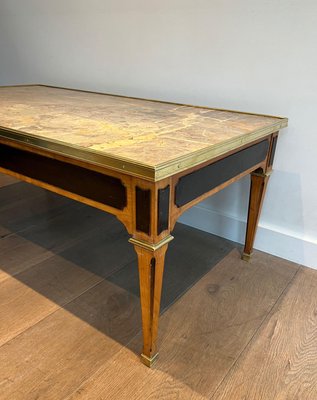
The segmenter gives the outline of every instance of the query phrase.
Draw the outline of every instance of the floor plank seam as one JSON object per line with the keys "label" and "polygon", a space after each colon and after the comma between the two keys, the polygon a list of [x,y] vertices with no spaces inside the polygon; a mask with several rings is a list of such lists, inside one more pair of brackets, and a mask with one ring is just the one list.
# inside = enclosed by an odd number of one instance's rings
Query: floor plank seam
{"label": "floor plank seam", "polygon": [[[61,205],[54,208],[52,209],[58,210],[58,213],[55,215],[48,218],[44,221],[37,224],[27,226],[27,227],[20,229],[18,229],[12,232],[9,233],[12,234],[17,234],[24,232],[33,228],[34,227],[39,227],[44,224],[53,220],[59,217],[64,214],[67,215],[66,213],[67,209],[71,204],[67,204],[65,205]],[[79,211],[86,206],[84,205],[80,206],[82,207],[78,207],[78,211]],[[0,214],[4,214],[7,210],[0,210]],[[43,196],[39,196],[37,197],[41,197]],[[14,208],[16,207],[11,207]]]}
{"label": "floor plank seam", "polygon": [[64,308],[71,303],[76,300],[81,296],[85,294],[88,291],[92,289],[102,283],[107,279],[105,278],[100,281],[94,284],[90,287],[86,289],[81,293],[67,302],[61,305],[55,310],[48,314],[44,317],[18,334],[6,342],[0,345],[0,348],[6,345],[31,329],[43,321],[47,318],[52,316],[53,315],[57,312]]}
{"label": "floor plank seam", "polygon": [[29,230],[35,227],[37,225],[32,225],[30,226],[29,226],[25,228],[5,234],[2,236],[0,236],[0,240],[9,238],[10,237],[14,235],[20,236],[18,235],[28,231]]}
{"label": "floor plank seam", "polygon": [[[100,366],[100,367],[84,380],[80,384],[77,388],[64,398],[60,399],[63,400],[68,400],[73,398],[74,394],[76,394],[76,392],[80,390],[80,388],[84,386],[86,382],[93,378],[96,374],[97,376],[99,372],[103,367],[104,369],[104,364]],[[125,351],[129,346],[129,345],[136,337],[142,333],[142,329],[140,327],[140,329],[124,346],[118,351],[113,355],[112,359],[113,359],[121,354],[120,353]],[[149,368],[144,365],[143,366],[145,368]],[[135,353],[131,350],[131,352]]]}
{"label": "floor plank seam", "polygon": [[[25,228],[16,230],[13,232],[9,232],[9,233],[2,236],[0,236],[0,240],[7,238],[12,235],[19,235],[19,234],[29,230],[37,226],[41,226],[42,223],[39,223],[39,224],[28,226]],[[51,221],[58,217],[62,215],[70,204],[64,204],[66,205],[61,205],[56,207],[57,210],[60,209],[57,215],[53,216],[52,217],[47,219],[46,222]],[[17,207],[15,203],[14,206],[11,205],[7,207],[0,209],[0,214],[5,213],[8,209]],[[32,200],[39,198],[43,197],[43,193],[38,195],[34,197],[34,199],[32,197]],[[79,210],[87,206],[83,205],[85,204],[80,204],[78,201],[79,205]],[[20,200],[23,201],[25,200]]]}
{"label": "floor plank seam", "polygon": [[290,288],[298,274],[301,269],[301,265],[298,264],[298,267],[294,274],[288,283],[283,290],[267,313],[266,316],[255,331],[254,333],[234,361],[226,373],[217,386],[214,392],[211,396],[210,400],[214,399],[216,400],[215,396],[216,396],[222,385],[233,369],[246,350],[250,345],[258,333],[267,322],[271,316],[272,312],[281,302]]}
{"label": "floor plank seam", "polygon": [[[17,182],[11,181],[13,182],[6,183],[2,185],[0,183],[0,188],[4,188],[12,185],[20,183],[18,180]],[[7,175],[5,176],[9,176],[11,175]]]}
{"label": "floor plank seam", "polygon": [[5,239],[3,238],[7,238],[15,234],[17,232],[10,232],[3,235],[0,235],[0,240]]}
{"label": "floor plank seam", "polygon": [[[29,201],[36,201],[36,200],[45,196],[45,193],[39,193],[29,198],[24,198],[15,200],[14,203],[8,204],[5,205],[0,207],[0,213],[4,213],[9,210],[13,209],[17,207],[21,207],[21,203]],[[6,187],[0,187],[1,190],[1,188],[3,189],[7,187],[5,186]],[[19,182],[20,183],[15,183],[18,185],[21,183]]]}
{"label": "floor plank seam", "polygon": [[[70,304],[88,291],[96,287],[100,284],[109,279],[113,274],[117,273],[122,269],[133,262],[134,261],[129,261],[123,265],[118,269],[115,270],[110,274],[106,277],[103,278],[98,282],[94,284],[90,287],[86,289],[81,293],[69,301],[65,303],[62,305],[58,306],[58,308],[41,319],[31,326],[21,332],[17,335],[12,338],[8,341],[0,345],[0,348],[10,342],[10,341],[15,339],[26,332],[30,329],[46,319],[46,318],[51,316],[56,312],[60,310],[66,306]],[[38,263],[35,264],[31,266],[33,267],[28,268],[25,270],[20,272],[21,273],[31,268],[35,267]],[[46,259],[47,260],[52,257],[55,257],[55,252],[54,255]],[[94,227],[93,232],[98,229],[99,228],[95,228]],[[19,273],[17,274],[11,277],[15,277],[19,275]],[[141,333],[140,332],[139,330],[137,334]],[[131,339],[132,340],[136,335]]]}
{"label": "floor plank seam", "polygon": [[[56,247],[53,251],[50,249],[44,249],[48,252],[52,252],[52,254],[47,257],[35,262],[35,263],[16,273],[11,274],[5,279],[0,282],[0,284],[6,281],[7,279],[14,278],[18,280],[18,276],[35,267],[42,262],[45,261],[49,260],[51,258],[59,255],[70,248],[75,244],[78,242],[82,241],[89,237],[89,236],[94,234],[101,228],[99,227],[94,227],[88,232],[86,232],[81,235],[77,238],[73,240],[67,242],[67,244],[64,243]],[[6,237],[9,237],[13,235],[17,235],[18,233],[22,233],[27,230],[31,228],[29,227],[18,232],[14,232],[7,235]]]}

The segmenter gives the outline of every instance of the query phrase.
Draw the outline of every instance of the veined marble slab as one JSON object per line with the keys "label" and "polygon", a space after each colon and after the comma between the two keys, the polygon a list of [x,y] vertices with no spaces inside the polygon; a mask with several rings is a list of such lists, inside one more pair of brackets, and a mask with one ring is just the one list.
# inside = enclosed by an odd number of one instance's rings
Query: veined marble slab
{"label": "veined marble slab", "polygon": [[279,130],[287,125],[287,118],[268,116],[161,102],[37,85],[0,87],[0,136],[6,137],[40,147],[48,148],[54,151],[119,170],[157,180],[206,161]]}

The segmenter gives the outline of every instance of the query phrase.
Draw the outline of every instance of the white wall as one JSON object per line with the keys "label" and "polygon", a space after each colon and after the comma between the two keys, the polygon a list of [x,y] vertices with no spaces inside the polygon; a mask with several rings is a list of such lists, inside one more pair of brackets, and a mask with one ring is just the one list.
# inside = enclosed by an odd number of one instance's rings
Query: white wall
{"label": "white wall", "polygon": [[[316,116],[317,110],[317,2],[312,0],[136,0],[132,1],[108,0],[0,0],[0,84],[37,82],[196,104],[288,116],[290,127],[282,132],[276,153],[275,170],[269,186],[256,243],[256,248],[317,268],[317,180],[316,176],[317,138]],[[244,179],[186,213],[182,218],[182,222],[243,242],[247,203],[248,180]]]}

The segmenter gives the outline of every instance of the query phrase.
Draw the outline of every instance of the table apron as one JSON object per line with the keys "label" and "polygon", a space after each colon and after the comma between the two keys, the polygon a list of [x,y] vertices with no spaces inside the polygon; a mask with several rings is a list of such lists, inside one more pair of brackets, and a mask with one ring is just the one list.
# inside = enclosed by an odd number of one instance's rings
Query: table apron
{"label": "table apron", "polygon": [[50,189],[55,188],[57,192],[63,191],[63,194],[67,193],[76,195],[82,198],[90,199],[92,201],[112,208],[116,210],[123,210],[127,205],[127,189],[121,180],[117,177],[108,175],[65,162],[52,158],[26,151],[3,144],[0,144],[0,168],[5,172],[10,172],[17,176],[27,178],[30,182]]}
{"label": "table apron", "polygon": [[269,148],[269,140],[267,139],[241,150],[222,159],[204,167],[180,178],[175,188],[175,203],[178,208],[188,203],[198,197],[222,184],[238,175],[262,162],[266,159]]}

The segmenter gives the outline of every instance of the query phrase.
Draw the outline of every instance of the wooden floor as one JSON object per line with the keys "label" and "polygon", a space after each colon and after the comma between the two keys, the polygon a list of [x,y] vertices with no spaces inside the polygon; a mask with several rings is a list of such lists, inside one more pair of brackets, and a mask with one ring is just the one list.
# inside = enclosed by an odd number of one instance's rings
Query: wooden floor
{"label": "wooden floor", "polygon": [[136,257],[122,225],[110,215],[26,184],[0,175],[0,400],[53,399],[57,400],[102,399],[181,399],[246,400],[317,399],[317,272],[257,251],[249,264],[240,260],[240,247],[234,243],[179,224],[175,230],[175,240],[171,243],[167,257],[159,340],[160,358],[151,371],[139,362],[138,354],[141,348],[140,319]]}

